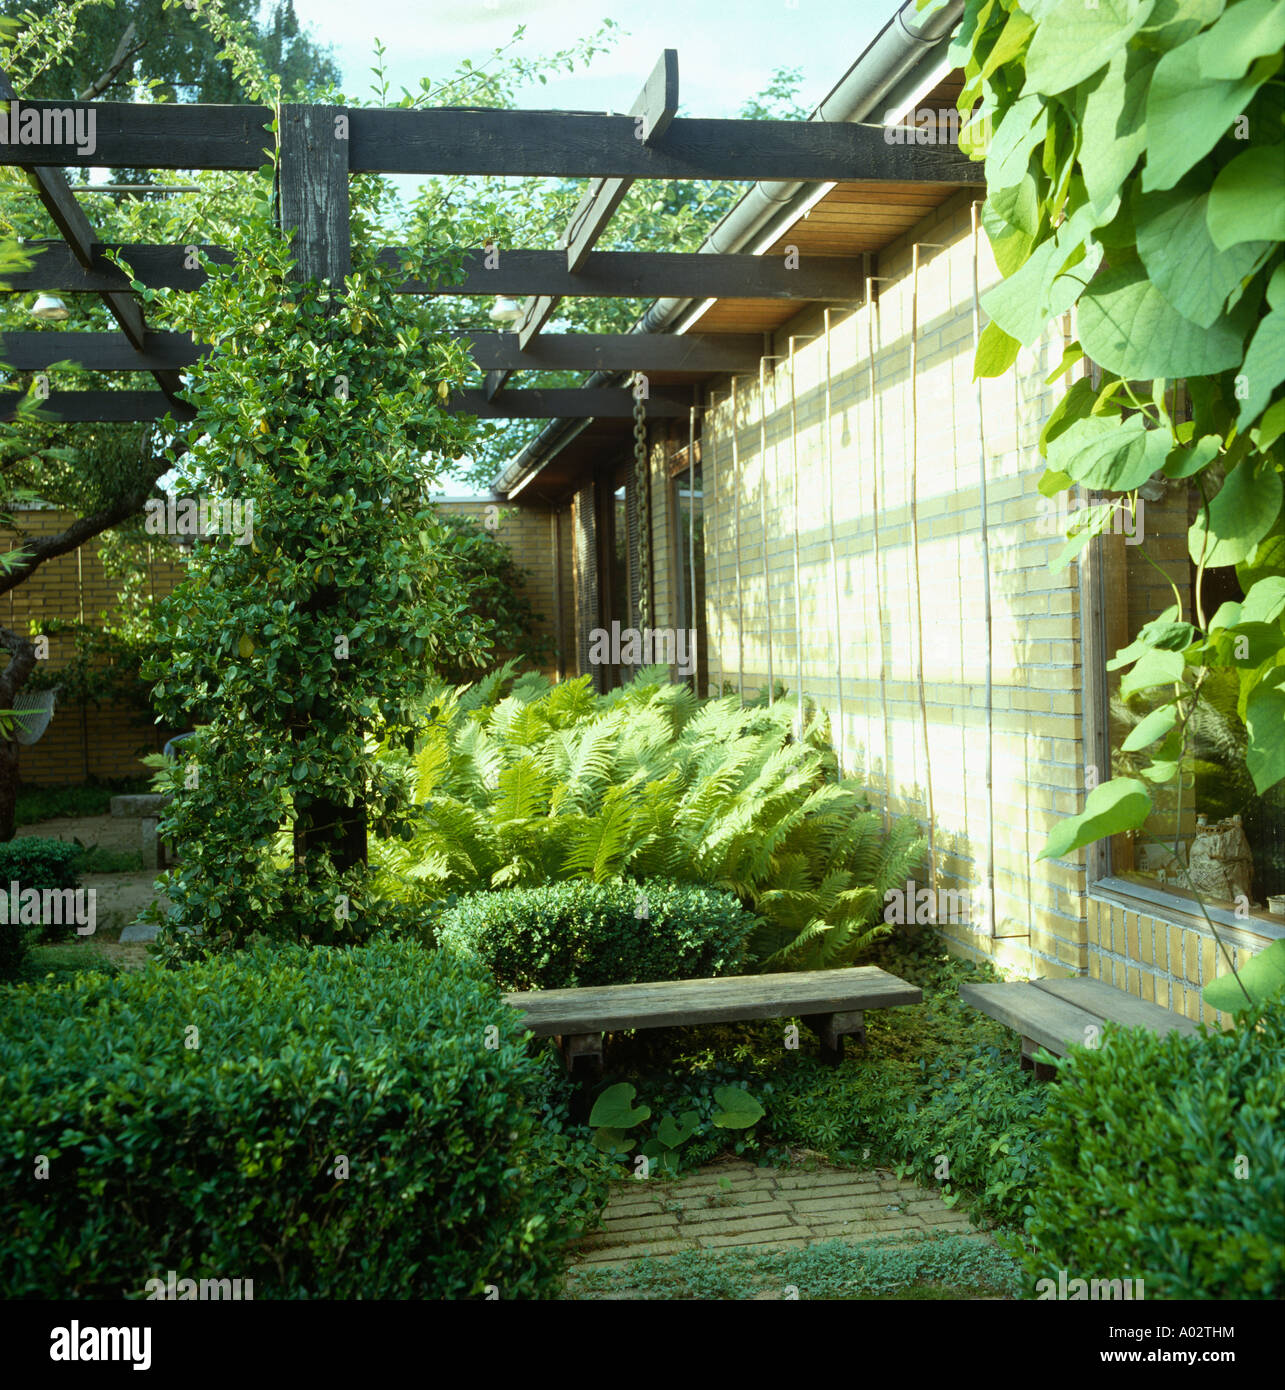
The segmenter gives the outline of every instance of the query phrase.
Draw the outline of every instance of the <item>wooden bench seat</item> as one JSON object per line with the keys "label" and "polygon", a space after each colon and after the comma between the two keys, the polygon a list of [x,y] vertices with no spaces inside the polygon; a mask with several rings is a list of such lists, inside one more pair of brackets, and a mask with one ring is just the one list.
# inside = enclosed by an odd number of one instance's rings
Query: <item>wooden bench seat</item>
{"label": "wooden bench seat", "polygon": [[1034,1061],[1035,1053],[1042,1047],[1056,1056],[1065,1056],[1072,1045],[1095,1045],[1107,1021],[1130,1027],[1141,1026],[1161,1035],[1174,1030],[1189,1036],[1198,1030],[1191,1020],[1092,978],[1039,979],[1025,983],[962,984],[958,991],[965,1002],[1022,1034],[1022,1066],[1033,1069],[1038,1079],[1049,1079],[1054,1068]]}
{"label": "wooden bench seat", "polygon": [[824,1059],[834,1064],[841,1060],[844,1036],[864,1037],[864,1010],[920,1003],[922,991],[875,966],[842,969],[510,993],[504,1001],[525,1013],[524,1025],[537,1037],[556,1037],[570,1073],[590,1079],[602,1073],[603,1034],[624,1030],[732,1022],[799,1016],[818,1035]]}

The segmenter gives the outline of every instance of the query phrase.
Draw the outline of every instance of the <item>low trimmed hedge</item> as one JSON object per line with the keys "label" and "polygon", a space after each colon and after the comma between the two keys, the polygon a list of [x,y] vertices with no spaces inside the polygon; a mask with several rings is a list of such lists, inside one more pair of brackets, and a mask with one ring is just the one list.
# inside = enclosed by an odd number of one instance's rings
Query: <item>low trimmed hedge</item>
{"label": "low trimmed hedge", "polygon": [[529,888],[509,889],[468,894],[438,918],[437,938],[443,945],[478,956],[503,988],[511,990],[553,989],[707,977],[736,973],[743,963],[748,938],[758,922],[732,894],[704,887],[654,880],[597,883],[577,880]]}
{"label": "low trimmed hedge", "polygon": [[[0,1190],[0,1286],[10,1298],[141,1298],[153,1277],[254,1279],[254,1298],[480,1298],[491,1284],[503,1299],[552,1296],[562,1284],[558,1212],[591,1219],[605,1196],[591,1145],[540,1123],[549,1088],[541,1061],[527,1052],[518,1018],[475,964],[407,941],[381,941],[353,949],[254,946],[246,952],[168,972],[155,966],[112,979],[83,975],[58,986],[16,986],[0,992],[0,1165],[9,1177]],[[569,1169],[589,1176],[570,1214],[563,1180]]]}
{"label": "low trimmed hedge", "polygon": [[[58,890],[75,889],[80,884],[75,865],[85,851],[75,843],[39,837],[24,837],[0,843],[0,892],[7,900],[11,884],[17,882],[20,891],[26,888]],[[14,922],[0,923],[0,980],[18,979],[28,955],[28,948],[34,929]],[[74,934],[74,925],[45,926],[40,933],[43,940],[56,941]]]}
{"label": "low trimmed hedge", "polygon": [[1146,1299],[1282,1299],[1285,1291],[1285,999],[1279,998],[1242,1017],[1233,1031],[1159,1037],[1144,1030],[1107,1027],[1099,1049],[1076,1048],[1061,1063],[1044,1118],[1044,1167],[1032,1194],[1023,1259],[1032,1280],[1085,1279],[1143,1279]]}

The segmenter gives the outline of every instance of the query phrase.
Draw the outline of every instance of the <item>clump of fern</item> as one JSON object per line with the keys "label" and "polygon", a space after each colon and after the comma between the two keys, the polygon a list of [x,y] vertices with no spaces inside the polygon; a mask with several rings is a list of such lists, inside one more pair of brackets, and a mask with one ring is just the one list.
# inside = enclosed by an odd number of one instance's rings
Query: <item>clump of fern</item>
{"label": "clump of fern", "polygon": [[598,696],[586,677],[555,684],[533,673],[515,678],[511,663],[474,686],[437,690],[427,704],[425,730],[413,754],[386,751],[387,759],[407,762],[422,815],[411,840],[376,842],[371,855],[390,890],[428,902],[467,892],[568,880],[659,879],[703,884],[734,893],[759,919],[750,952],[763,970],[826,968],[847,964],[890,928],[881,920],[885,893],[912,878],[925,846],[913,822],[896,822],[887,833],[854,784],[836,781],[825,727],[813,716],[795,738],[791,707],[741,707],[733,696],[700,701],[686,686],[670,683],[664,667],[646,668],[623,688]]}

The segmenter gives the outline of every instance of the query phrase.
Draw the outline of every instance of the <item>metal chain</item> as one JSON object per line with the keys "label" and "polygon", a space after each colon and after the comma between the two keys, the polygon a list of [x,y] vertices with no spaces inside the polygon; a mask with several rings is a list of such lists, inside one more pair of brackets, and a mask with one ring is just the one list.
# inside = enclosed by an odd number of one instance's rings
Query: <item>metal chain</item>
{"label": "metal chain", "polygon": [[639,574],[638,626],[641,631],[648,626],[650,562],[650,522],[648,456],[646,437],[646,419],[644,399],[636,394],[633,411],[635,484],[637,493],[638,556]]}

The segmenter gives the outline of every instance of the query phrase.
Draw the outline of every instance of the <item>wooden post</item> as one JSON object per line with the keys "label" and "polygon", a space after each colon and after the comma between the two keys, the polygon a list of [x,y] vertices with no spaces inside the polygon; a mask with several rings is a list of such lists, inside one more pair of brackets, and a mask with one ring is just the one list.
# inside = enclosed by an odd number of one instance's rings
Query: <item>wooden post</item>
{"label": "wooden post", "polygon": [[[351,242],[348,187],[349,164],[348,113],[343,107],[287,105],[281,108],[278,176],[278,216],[281,227],[293,230],[292,247],[296,262],[292,277],[300,281],[322,280],[331,287],[330,313],[337,311],[345,277],[351,271]],[[351,807],[317,798],[296,821],[294,850],[297,866],[318,849],[329,848],[341,871],[367,860],[367,832],[365,806],[359,802]],[[335,605],[339,596],[334,588],[322,589],[308,606],[315,615]],[[296,726],[302,733],[308,726],[306,718]]]}

